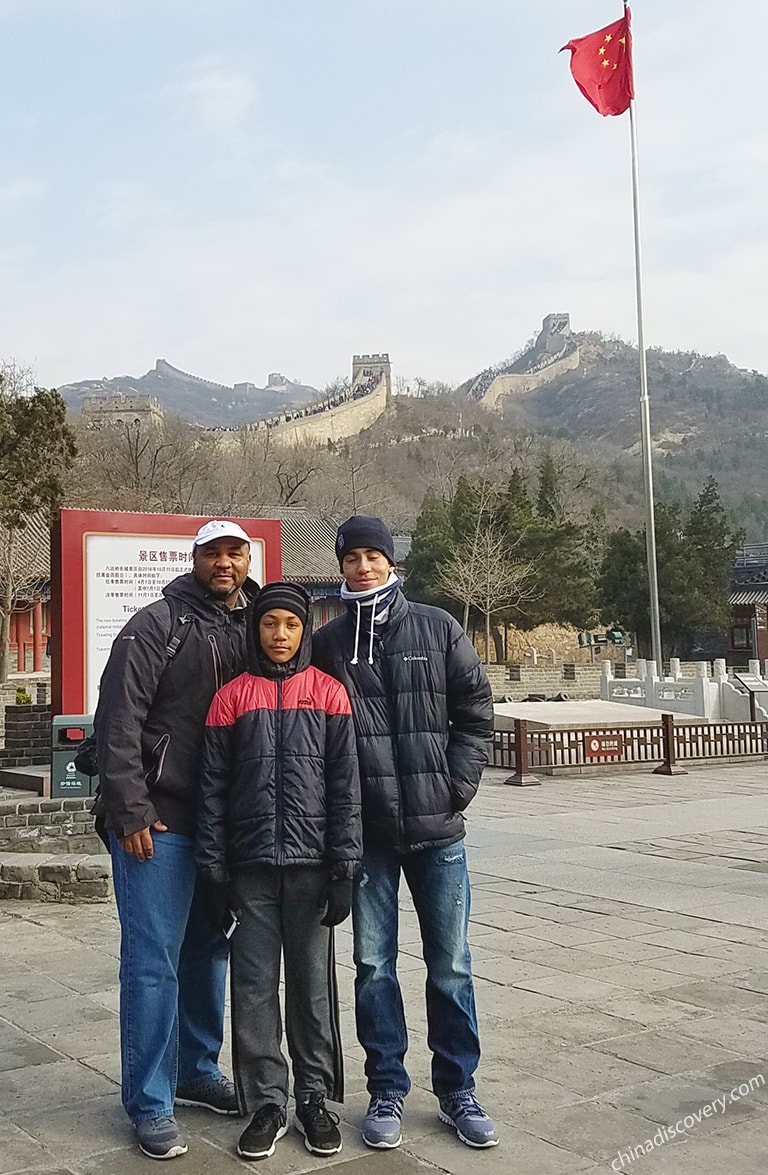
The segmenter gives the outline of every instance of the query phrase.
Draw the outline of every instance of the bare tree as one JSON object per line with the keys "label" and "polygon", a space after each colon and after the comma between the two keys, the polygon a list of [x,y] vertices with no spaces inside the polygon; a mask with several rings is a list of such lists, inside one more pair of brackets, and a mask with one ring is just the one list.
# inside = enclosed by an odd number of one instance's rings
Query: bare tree
{"label": "bare tree", "polygon": [[70,504],[98,505],[104,508],[172,512],[186,512],[194,509],[208,492],[207,485],[213,454],[213,443],[203,430],[177,417],[167,417],[160,423],[147,421],[94,425],[80,417],[76,424],[80,453],[76,477],[68,491],[67,499]]}
{"label": "bare tree", "polygon": [[299,492],[320,469],[319,453],[316,447],[311,448],[298,444],[276,447],[274,458],[274,475],[279,491],[279,503],[286,506],[300,504],[302,497]]}
{"label": "bare tree", "polygon": [[532,562],[511,559],[504,538],[487,525],[479,527],[469,539],[459,545],[452,555],[438,568],[436,584],[445,595],[463,605],[463,626],[467,631],[470,611],[473,607],[485,617],[485,662],[490,662],[492,616],[513,609],[523,610],[523,605],[537,597],[538,593],[535,586],[535,568]]}

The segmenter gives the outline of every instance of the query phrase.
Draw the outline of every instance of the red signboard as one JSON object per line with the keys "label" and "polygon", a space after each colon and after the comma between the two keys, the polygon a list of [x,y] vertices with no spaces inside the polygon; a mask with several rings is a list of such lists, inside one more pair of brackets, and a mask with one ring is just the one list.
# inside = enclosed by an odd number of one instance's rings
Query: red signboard
{"label": "red signboard", "polygon": [[623,736],[619,733],[611,734],[584,734],[584,759],[599,758],[610,758],[621,757],[623,753]]}
{"label": "red signboard", "polygon": [[[113,639],[133,612],[160,597],[163,585],[192,568],[192,540],[207,517],[145,513],[63,510],[53,536],[51,566],[52,604],[52,701],[54,714],[85,714],[93,712],[99,678]],[[281,578],[280,521],[237,517],[236,521],[251,538],[251,576],[260,584]]]}

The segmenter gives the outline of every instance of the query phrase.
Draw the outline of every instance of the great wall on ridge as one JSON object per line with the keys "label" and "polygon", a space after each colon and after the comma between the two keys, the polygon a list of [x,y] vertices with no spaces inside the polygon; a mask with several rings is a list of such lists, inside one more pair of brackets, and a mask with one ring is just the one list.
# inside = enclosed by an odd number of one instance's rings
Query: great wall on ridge
{"label": "great wall on ridge", "polygon": [[[384,412],[392,396],[391,364],[388,352],[353,355],[351,381],[347,384],[297,406],[235,426],[205,426],[207,431],[222,434],[222,441],[237,428],[269,430],[272,438],[281,444],[334,443],[357,434],[374,423]],[[513,360],[487,368],[461,385],[457,390],[490,410],[497,410],[502,400],[534,391],[561,374],[576,369],[580,363],[579,345],[571,332],[569,314],[547,314],[535,342]],[[107,423],[124,425],[159,424],[165,412],[155,396],[129,392],[111,396],[106,390],[84,396],[81,410],[95,425]],[[277,372],[269,374],[267,389],[259,389],[250,383],[238,383],[230,387],[210,381],[175,368],[164,359],[158,359],[151,375],[190,382],[210,394],[214,401],[223,391],[240,398],[241,403],[265,390],[279,393],[294,386]]]}

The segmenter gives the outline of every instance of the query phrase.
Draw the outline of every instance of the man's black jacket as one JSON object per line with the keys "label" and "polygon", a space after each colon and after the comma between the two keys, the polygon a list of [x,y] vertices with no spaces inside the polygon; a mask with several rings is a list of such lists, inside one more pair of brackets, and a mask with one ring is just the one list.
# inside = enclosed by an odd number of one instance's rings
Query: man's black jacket
{"label": "man's black jacket", "polygon": [[[167,648],[171,625],[169,604],[162,599],[137,611],[116,638],[102,676],[95,720],[101,792],[106,806],[107,827],[123,838],[161,819],[171,831],[194,838],[195,831],[201,751],[206,714],[216,690],[243,670],[245,663],[245,608],[231,609],[214,599],[190,572],[175,579],[163,589],[163,596],[176,598],[180,612],[195,617],[177,655],[169,662]],[[242,592],[249,598],[258,590],[254,582],[247,579]]]}
{"label": "man's black jacket", "polygon": [[398,591],[390,608],[388,620],[374,640],[374,664],[367,661],[368,639],[360,639],[359,664],[353,665],[355,622],[350,612],[319,628],[313,640],[313,663],[345,684],[352,704],[361,776],[364,845],[406,852],[456,841],[465,836],[463,812],[474,796],[488,758],[493,728],[492,690],[475,650],[455,618],[438,608],[410,602]]}

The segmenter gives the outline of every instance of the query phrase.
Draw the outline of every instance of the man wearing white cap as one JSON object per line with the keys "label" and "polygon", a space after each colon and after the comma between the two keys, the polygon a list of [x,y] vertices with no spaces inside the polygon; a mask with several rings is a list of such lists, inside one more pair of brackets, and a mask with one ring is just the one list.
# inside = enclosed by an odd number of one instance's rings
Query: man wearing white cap
{"label": "man wearing white cap", "polygon": [[101,682],[95,721],[100,782],[110,840],[116,901],[121,925],[120,1019],[123,1104],[136,1130],[140,1149],[150,1158],[170,1159],[188,1150],[174,1118],[174,1104],[201,1106],[221,1114],[238,1113],[234,1085],[220,1072],[218,1061],[223,1035],[228,943],[220,928],[206,917],[205,894],[195,887],[195,841],[199,763],[207,711],[215,692],[245,668],[245,611],[259,586],[249,579],[250,540],[238,523],[213,519],[202,526],[193,541],[193,571],[179,576],[163,589],[163,599],[138,610],[115,639]]}

